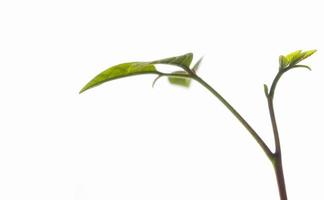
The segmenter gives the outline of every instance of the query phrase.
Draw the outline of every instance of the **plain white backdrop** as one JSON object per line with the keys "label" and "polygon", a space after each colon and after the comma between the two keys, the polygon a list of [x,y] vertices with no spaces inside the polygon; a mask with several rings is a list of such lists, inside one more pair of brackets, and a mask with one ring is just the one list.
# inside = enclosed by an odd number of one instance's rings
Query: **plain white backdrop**
{"label": "plain white backdrop", "polygon": [[[323,23],[324,15],[322,1],[311,0],[305,1],[294,0],[276,1],[245,0],[211,1],[180,1],[176,0],[150,1],[146,0],[90,1],[74,1],[70,0],[44,1],[0,0],[0,200],[102,200],[106,199],[117,200],[139,199],[144,200],[201,200],[224,199],[274,200],[279,198],[274,174],[271,164],[257,144],[245,129],[217,99],[195,82],[187,89],[169,85],[166,79],[159,80],[153,89],[151,84],[155,76],[147,75],[117,80],[93,89],[81,95],[77,93],[85,83],[98,73],[112,65],[129,61],[146,61],[193,52],[196,60],[203,55],[204,59],[199,74],[226,98],[260,134],[273,149],[272,132],[263,90],[263,83],[270,84],[278,69],[278,56],[299,49],[318,49],[317,53],[304,62],[312,67],[313,71],[297,69],[286,74],[279,83],[276,94],[275,106],[282,145],[284,168],[289,199],[296,200],[324,200],[324,157],[323,97],[324,79],[324,34]],[[167,70],[171,68],[158,66]]]}

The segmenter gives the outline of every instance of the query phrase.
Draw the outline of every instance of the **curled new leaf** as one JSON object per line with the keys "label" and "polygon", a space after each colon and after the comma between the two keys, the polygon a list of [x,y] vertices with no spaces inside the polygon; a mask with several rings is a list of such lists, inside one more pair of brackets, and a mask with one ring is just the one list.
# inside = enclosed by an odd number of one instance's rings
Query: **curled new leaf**
{"label": "curled new leaf", "polygon": [[188,53],[180,56],[167,58],[154,61],[150,62],[152,64],[165,64],[174,65],[178,66],[182,68],[189,68],[189,67],[191,63],[193,58],[193,54],[192,53]]}
{"label": "curled new leaf", "polygon": [[134,75],[147,74],[159,74],[154,65],[149,63],[143,62],[132,62],[128,63],[125,63],[114,66],[107,69],[99,74],[95,77],[82,88],[80,92],[81,93],[89,89],[99,85],[108,81],[116,79],[130,76]]}

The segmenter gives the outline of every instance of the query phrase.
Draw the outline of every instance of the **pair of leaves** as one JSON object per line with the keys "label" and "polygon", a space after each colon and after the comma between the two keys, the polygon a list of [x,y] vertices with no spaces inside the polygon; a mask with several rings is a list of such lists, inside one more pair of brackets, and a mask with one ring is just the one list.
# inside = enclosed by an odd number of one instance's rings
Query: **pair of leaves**
{"label": "pair of leaves", "polygon": [[304,60],[316,52],[316,50],[312,50],[306,51],[297,50],[285,56],[281,55],[279,58],[280,70],[288,70],[292,68],[301,67],[302,67],[306,68],[310,70],[310,69],[308,66],[304,65],[296,65],[303,60]]}
{"label": "pair of leaves", "polygon": [[[114,80],[120,78],[136,75],[145,74],[155,74],[159,75],[158,78],[166,74],[157,70],[154,64],[165,64],[174,65],[179,67],[183,69],[183,71],[178,71],[171,73],[171,76],[168,76],[170,83],[182,86],[189,87],[191,79],[183,76],[177,76],[177,74],[182,75],[186,75],[188,70],[190,70],[190,66],[193,58],[193,53],[188,53],[180,56],[167,58],[153,61],[149,62],[134,62],[124,63],[117,65],[111,67],[107,69],[100,73],[87,83],[80,91],[81,93],[89,89],[97,86],[108,81]],[[197,71],[198,68],[201,61],[201,58],[194,66],[192,69],[193,72]],[[158,80],[156,79],[153,84]]]}
{"label": "pair of leaves", "polygon": [[266,84],[264,84],[264,91],[266,96],[272,98],[274,97],[274,92],[277,84],[279,80],[283,74],[291,69],[298,68],[305,68],[310,70],[312,69],[308,66],[304,65],[300,65],[299,63],[312,55],[317,51],[315,50],[309,50],[307,51],[297,50],[285,56],[281,55],[279,58],[279,71],[274,79],[270,89],[270,92]]}

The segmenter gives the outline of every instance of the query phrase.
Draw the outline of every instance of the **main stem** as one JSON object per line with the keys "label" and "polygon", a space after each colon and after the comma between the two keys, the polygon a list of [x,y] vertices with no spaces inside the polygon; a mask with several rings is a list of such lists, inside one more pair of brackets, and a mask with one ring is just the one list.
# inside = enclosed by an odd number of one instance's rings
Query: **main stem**
{"label": "main stem", "polygon": [[285,183],[284,175],[282,165],[281,153],[279,153],[275,155],[275,162],[274,160],[273,164],[275,171],[277,182],[280,198],[282,200],[287,200],[287,194],[286,190]]}
{"label": "main stem", "polygon": [[268,104],[271,121],[274,134],[275,143],[275,147],[276,149],[272,161],[276,176],[278,188],[281,200],[287,200],[287,195],[283,170],[282,163],[282,158],[280,140],[277,126],[273,105],[273,92],[272,94],[270,93],[267,97]]}

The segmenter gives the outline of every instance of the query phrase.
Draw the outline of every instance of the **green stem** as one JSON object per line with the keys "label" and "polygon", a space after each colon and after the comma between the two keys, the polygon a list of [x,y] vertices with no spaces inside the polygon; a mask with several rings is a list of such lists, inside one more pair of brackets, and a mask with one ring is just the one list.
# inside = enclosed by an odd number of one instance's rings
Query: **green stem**
{"label": "green stem", "polygon": [[273,154],[269,148],[261,138],[256,132],[248,123],[233,107],[228,101],[224,98],[213,88],[206,82],[197,75],[189,71],[191,77],[198,82],[207,89],[225,105],[225,107],[229,109],[229,110],[241,123],[250,133],[260,146],[263,150],[269,159],[272,160],[273,158]]}
{"label": "green stem", "polygon": [[270,99],[273,100],[275,89],[279,80],[284,73],[284,71],[279,71],[275,77],[272,83],[270,90],[269,95],[267,95],[268,98],[272,98]]}

